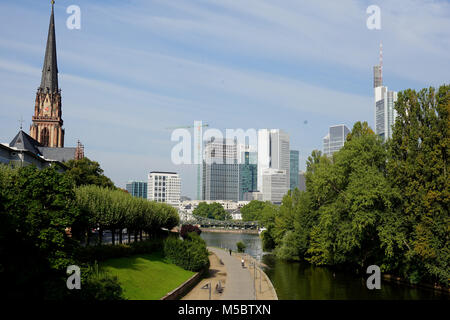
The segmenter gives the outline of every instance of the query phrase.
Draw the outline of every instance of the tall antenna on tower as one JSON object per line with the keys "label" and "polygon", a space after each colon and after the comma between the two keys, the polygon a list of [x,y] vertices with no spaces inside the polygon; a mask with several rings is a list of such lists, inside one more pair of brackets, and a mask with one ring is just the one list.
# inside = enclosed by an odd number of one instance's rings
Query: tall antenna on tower
{"label": "tall antenna on tower", "polygon": [[380,79],[382,84],[383,82],[383,53],[383,45],[381,40],[380,45],[380,64],[379,62],[380,68]]}

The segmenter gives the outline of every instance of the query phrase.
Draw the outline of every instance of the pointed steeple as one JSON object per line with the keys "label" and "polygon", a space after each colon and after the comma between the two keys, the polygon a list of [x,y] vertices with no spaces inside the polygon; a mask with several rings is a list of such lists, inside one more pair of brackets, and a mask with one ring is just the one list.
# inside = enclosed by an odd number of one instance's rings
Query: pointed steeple
{"label": "pointed steeple", "polygon": [[52,0],[52,8],[49,26],[48,36],[46,49],[43,67],[42,74],[40,89],[44,91],[48,90],[53,93],[58,91],[58,69],[57,65],[56,42],[55,32],[54,13],[54,1]]}

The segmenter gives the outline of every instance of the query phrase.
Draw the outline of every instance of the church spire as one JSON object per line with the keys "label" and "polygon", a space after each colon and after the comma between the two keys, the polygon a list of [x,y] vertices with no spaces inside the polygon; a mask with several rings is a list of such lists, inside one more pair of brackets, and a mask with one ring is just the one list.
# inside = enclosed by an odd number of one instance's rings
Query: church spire
{"label": "church spire", "polygon": [[43,67],[41,81],[40,90],[46,91],[48,90],[53,93],[58,91],[58,69],[57,65],[56,42],[55,32],[54,13],[54,1],[52,0],[52,8],[49,26],[48,36]]}

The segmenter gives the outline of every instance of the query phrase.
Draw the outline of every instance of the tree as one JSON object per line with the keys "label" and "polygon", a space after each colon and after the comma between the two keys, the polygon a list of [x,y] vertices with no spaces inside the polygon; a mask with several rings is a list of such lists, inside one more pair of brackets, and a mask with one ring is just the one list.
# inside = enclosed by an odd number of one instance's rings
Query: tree
{"label": "tree", "polygon": [[262,212],[265,207],[267,204],[267,202],[260,201],[256,200],[252,200],[247,204],[240,209],[240,211],[242,215],[242,220],[247,221],[259,221],[261,218]]}
{"label": "tree", "polygon": [[385,176],[386,156],[386,150],[380,138],[374,135],[368,128],[366,124],[356,123],[351,133],[352,139],[346,142],[343,148],[338,152],[334,154],[332,162],[320,161],[314,168],[314,173],[310,176],[308,188],[313,192],[313,199],[317,197],[317,223],[312,227],[310,235],[310,246],[306,253],[308,260],[316,264],[348,264],[357,266],[361,268],[375,261],[379,261],[380,255],[380,236],[378,228],[382,221],[384,216],[392,214],[392,208],[397,196],[396,192],[391,188]]}
{"label": "tree", "polygon": [[226,220],[231,219],[231,215],[226,211],[220,203],[216,203],[216,202],[209,204],[205,202],[200,202],[198,206],[194,209],[193,214],[202,217],[218,220]]}
{"label": "tree", "polygon": [[442,283],[447,285],[450,278],[450,247],[449,240],[450,220],[449,216],[450,188],[449,170],[450,126],[450,85],[443,85],[437,90],[433,88],[425,89],[418,92],[409,89],[399,93],[397,102],[395,107],[398,114],[394,127],[392,139],[389,143],[388,175],[394,187],[401,191],[402,199],[399,209],[391,219],[391,224],[395,224],[396,228],[386,229],[385,234],[390,241],[386,243],[386,249],[392,265],[398,264],[404,266],[399,271],[413,282],[417,282],[424,278],[429,281]]}
{"label": "tree", "polygon": [[99,163],[91,160],[86,157],[80,160],[68,160],[65,164],[68,168],[66,174],[72,178],[75,182],[76,186],[89,185],[95,185],[103,187],[111,188],[115,188],[114,184],[109,178],[104,175]]}
{"label": "tree", "polygon": [[188,234],[192,232],[194,232],[199,235],[201,234],[201,230],[197,226],[189,225],[182,225],[180,232],[180,236],[184,239],[186,239]]}
{"label": "tree", "polygon": [[243,242],[240,241],[236,243],[237,250],[240,254],[241,253],[245,252],[246,246]]}
{"label": "tree", "polygon": [[46,297],[50,291],[65,289],[64,281],[60,282],[56,281],[57,287],[52,288],[49,284],[60,278],[65,276],[65,268],[74,262],[72,254],[77,242],[70,238],[67,231],[79,218],[80,212],[74,204],[75,195],[73,191],[73,181],[67,176],[58,172],[54,167],[40,170],[33,166],[29,166],[17,169],[11,169],[5,166],[0,166],[0,269],[0,281],[3,287],[3,291],[11,297],[19,297],[24,296],[42,298]]}

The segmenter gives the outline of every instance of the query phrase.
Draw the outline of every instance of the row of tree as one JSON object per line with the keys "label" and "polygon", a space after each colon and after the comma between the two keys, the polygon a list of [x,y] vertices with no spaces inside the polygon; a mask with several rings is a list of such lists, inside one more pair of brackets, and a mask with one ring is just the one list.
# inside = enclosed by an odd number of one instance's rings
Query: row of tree
{"label": "row of tree", "polygon": [[135,241],[139,237],[142,241],[142,233],[144,232],[154,237],[159,235],[162,228],[171,229],[178,224],[179,220],[178,214],[175,208],[167,204],[148,201],[145,199],[133,197],[129,194],[119,189],[113,189],[105,188],[94,185],[79,186],[75,190],[77,207],[81,210],[83,219],[75,228],[74,233],[81,232],[88,235],[93,228],[98,228],[100,244],[102,241],[103,230],[111,230],[112,236],[112,244],[115,244],[116,232],[119,236],[119,243],[122,243],[122,238],[123,230],[127,229],[129,242],[133,233]]}
{"label": "row of tree", "polygon": [[274,248],[278,257],[286,259],[304,259],[316,265],[336,265],[363,269],[372,264],[380,265],[382,271],[400,275],[414,283],[425,281],[448,286],[450,277],[450,221],[449,214],[450,192],[449,173],[450,86],[443,86],[438,90],[431,88],[420,91],[408,90],[399,93],[396,108],[398,114],[393,131],[393,136],[386,144],[375,134],[366,123],[356,123],[348,137],[344,147],[330,159],[317,151],[313,151],[307,162],[306,192],[295,190],[284,197],[281,206],[277,207],[267,203],[252,203],[242,209],[243,216],[249,219],[259,218],[268,230],[263,235],[264,246]]}

